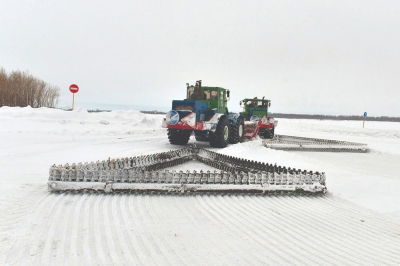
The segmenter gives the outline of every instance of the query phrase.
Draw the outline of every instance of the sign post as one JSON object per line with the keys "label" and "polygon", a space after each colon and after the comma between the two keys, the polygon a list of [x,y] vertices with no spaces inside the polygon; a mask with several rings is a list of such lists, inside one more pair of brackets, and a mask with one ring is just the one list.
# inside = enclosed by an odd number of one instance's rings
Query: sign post
{"label": "sign post", "polygon": [[367,112],[364,112],[364,118],[363,123],[363,127],[364,129],[365,120],[367,116]]}
{"label": "sign post", "polygon": [[70,85],[69,89],[73,94],[72,109],[73,111],[74,109],[74,98],[75,92],[76,94],[79,90],[79,87],[75,84],[71,84],[73,85]]}

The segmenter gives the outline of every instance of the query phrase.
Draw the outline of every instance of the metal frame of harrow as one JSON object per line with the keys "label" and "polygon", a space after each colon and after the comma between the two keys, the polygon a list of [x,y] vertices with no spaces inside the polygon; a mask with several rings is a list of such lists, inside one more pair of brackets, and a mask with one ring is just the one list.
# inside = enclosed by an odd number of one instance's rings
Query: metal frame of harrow
{"label": "metal frame of harrow", "polygon": [[273,139],[269,140],[263,140],[263,145],[268,148],[279,150],[290,151],[304,151],[327,152],[349,152],[364,153],[369,152],[369,148],[366,144],[353,142],[341,141],[325,139],[311,138],[293,136],[283,135],[276,135]]}
{"label": "metal frame of harrow", "polygon": [[[221,154],[200,148],[195,145],[178,150],[142,156],[97,162],[59,166],[54,165],[50,167],[48,186],[49,192],[76,191],[97,191],[106,193],[124,191],[167,192],[233,192],[260,193],[264,194],[271,193],[293,192],[316,193],[326,193],[325,174],[317,172],[288,168],[266,163],[251,161]],[[201,162],[209,166],[219,169],[221,171],[186,171],[164,170],[167,168],[179,165],[194,160]]]}

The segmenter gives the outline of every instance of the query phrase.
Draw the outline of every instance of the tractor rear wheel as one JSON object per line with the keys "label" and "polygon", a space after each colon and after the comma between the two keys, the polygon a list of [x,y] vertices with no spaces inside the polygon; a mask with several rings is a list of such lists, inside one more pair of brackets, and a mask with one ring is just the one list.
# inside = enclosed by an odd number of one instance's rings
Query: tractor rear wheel
{"label": "tractor rear wheel", "polygon": [[217,127],[214,133],[210,132],[210,144],[212,147],[223,148],[227,146],[229,142],[229,124],[228,120],[226,116],[221,116],[221,117],[217,125]]}
{"label": "tractor rear wheel", "polygon": [[186,130],[172,129],[168,129],[168,138],[170,143],[176,145],[185,145],[188,143],[190,136],[191,131]]}
{"label": "tractor rear wheel", "polygon": [[245,137],[244,136],[244,120],[242,116],[238,117],[237,122],[235,125],[230,125],[230,143],[235,144],[240,142],[244,142]]}

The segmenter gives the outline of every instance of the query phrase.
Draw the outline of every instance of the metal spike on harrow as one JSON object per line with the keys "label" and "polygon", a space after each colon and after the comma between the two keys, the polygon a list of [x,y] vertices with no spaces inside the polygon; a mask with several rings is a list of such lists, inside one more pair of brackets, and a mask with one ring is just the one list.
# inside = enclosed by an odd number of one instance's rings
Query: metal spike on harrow
{"label": "metal spike on harrow", "polygon": [[[96,162],[58,166],[54,165],[50,167],[48,186],[49,192],[64,191],[98,191],[102,192],[137,191],[153,192],[157,191],[172,192],[237,192],[260,193],[281,193],[285,192],[326,193],[325,173],[322,173],[283,167],[271,164],[247,160],[217,153],[197,147],[194,145],[183,149],[143,156]],[[194,160],[198,161],[221,171],[179,171],[166,169]]]}
{"label": "metal spike on harrow", "polygon": [[326,152],[349,152],[364,153],[369,152],[369,148],[366,144],[353,142],[322,139],[301,137],[284,135],[275,135],[274,139],[267,140],[263,140],[263,145],[268,148],[279,150],[290,151],[303,151]]}

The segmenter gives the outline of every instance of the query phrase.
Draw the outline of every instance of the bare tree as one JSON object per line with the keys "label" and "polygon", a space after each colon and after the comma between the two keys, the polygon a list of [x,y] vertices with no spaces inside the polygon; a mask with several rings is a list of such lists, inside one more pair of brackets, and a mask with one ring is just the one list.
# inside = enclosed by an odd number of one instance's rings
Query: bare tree
{"label": "bare tree", "polygon": [[30,106],[35,108],[40,107],[56,107],[58,104],[60,93],[59,87],[51,85],[33,76],[27,72],[18,71],[12,71],[9,75],[4,68],[0,68],[0,106],[19,106],[21,107],[30,105]]}

